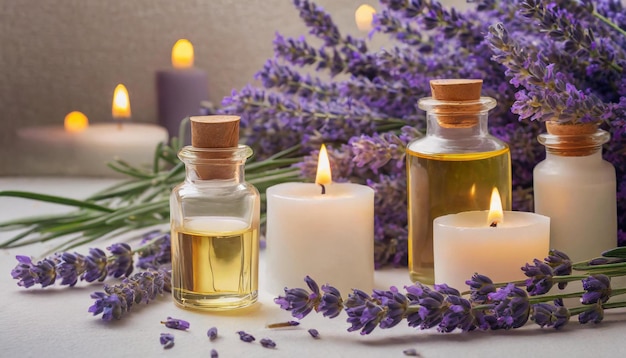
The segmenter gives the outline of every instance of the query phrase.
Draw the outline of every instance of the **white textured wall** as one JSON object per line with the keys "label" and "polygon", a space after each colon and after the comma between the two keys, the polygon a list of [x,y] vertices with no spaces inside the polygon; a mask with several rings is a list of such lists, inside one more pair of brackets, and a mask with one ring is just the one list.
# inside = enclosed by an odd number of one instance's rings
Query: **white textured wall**
{"label": "white textured wall", "polygon": [[[0,175],[28,173],[28,168],[20,167],[18,156],[11,150],[17,128],[38,124],[61,124],[66,113],[75,110],[84,112],[92,123],[109,120],[112,92],[117,83],[124,83],[129,89],[134,120],[141,122],[156,122],[154,74],[157,69],[169,67],[171,46],[179,38],[188,38],[195,44],[196,66],[208,71],[211,101],[218,103],[235,88],[239,88],[251,81],[254,74],[272,54],[272,41],[276,30],[291,37],[306,34],[306,30],[290,0],[0,0]],[[346,0],[317,0],[316,2],[330,12],[343,32],[359,35],[353,20],[356,7],[366,1]],[[452,0],[445,3],[463,4],[465,0]],[[377,0],[370,0],[370,4],[377,5]]]}

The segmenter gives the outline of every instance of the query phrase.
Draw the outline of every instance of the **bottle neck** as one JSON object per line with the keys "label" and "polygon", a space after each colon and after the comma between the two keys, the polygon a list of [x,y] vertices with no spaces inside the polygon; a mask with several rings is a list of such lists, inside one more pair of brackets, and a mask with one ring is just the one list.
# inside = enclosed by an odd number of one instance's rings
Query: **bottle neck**
{"label": "bottle neck", "polygon": [[198,148],[190,146],[184,147],[179,153],[179,158],[185,163],[186,171],[186,181],[191,183],[210,182],[219,182],[232,184],[236,184],[244,182],[244,168],[246,159],[252,155],[252,151],[248,146],[240,145],[236,148]]}
{"label": "bottle neck", "polygon": [[463,139],[468,137],[488,135],[488,113],[485,111],[469,115],[465,114],[449,114],[443,115],[432,112],[427,113],[427,135],[437,136],[448,139]]}
{"label": "bottle neck", "polygon": [[418,104],[419,108],[427,111],[427,135],[442,137],[448,139],[460,139],[471,137],[488,135],[488,111],[496,106],[496,102],[493,98],[487,97],[481,97],[477,100],[465,101],[444,101],[435,99],[431,97],[427,97],[419,100]]}
{"label": "bottle neck", "polygon": [[546,152],[547,156],[574,157],[579,157],[594,156],[601,157],[601,153],[602,145],[610,140],[610,133],[598,128],[595,132],[586,134],[552,134],[546,133],[538,135],[538,141],[546,147]]}

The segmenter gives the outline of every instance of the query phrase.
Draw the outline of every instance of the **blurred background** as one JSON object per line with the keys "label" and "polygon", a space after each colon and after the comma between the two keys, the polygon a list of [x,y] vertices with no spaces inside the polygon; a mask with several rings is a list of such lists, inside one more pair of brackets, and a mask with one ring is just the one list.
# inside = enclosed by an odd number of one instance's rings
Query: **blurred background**
{"label": "blurred background", "polygon": [[[25,127],[55,125],[62,126],[65,115],[72,111],[80,111],[88,117],[90,123],[110,122],[113,90],[118,83],[123,83],[128,89],[132,111],[132,122],[157,124],[156,72],[171,67],[171,48],[179,38],[187,38],[193,43],[195,51],[195,67],[206,71],[208,80],[208,99],[218,106],[223,97],[251,82],[254,75],[272,55],[272,44],[276,31],[287,37],[306,35],[307,30],[290,0],[108,0],[0,0],[0,175],[56,174],[22,158],[24,148],[16,145],[18,129]],[[377,9],[378,1],[332,0],[314,1],[329,12],[343,34],[366,37],[368,33],[359,31],[355,23],[355,10],[365,2]],[[447,0],[442,3],[460,8],[466,8],[465,0]],[[372,47],[385,47],[385,39],[373,38]]]}

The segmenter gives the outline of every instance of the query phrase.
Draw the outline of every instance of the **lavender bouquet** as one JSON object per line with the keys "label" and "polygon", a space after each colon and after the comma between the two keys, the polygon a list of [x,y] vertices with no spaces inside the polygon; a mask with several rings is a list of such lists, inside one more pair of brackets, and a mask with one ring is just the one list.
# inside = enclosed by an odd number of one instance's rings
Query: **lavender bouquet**
{"label": "lavender bouquet", "polygon": [[[619,0],[581,1],[502,1],[492,0],[474,1],[475,7],[463,13],[445,8],[437,1],[405,0],[380,0],[380,10],[374,17],[372,34],[386,34],[393,46],[379,51],[369,50],[365,40],[342,35],[330,16],[313,3],[306,0],[293,1],[310,34],[323,42],[317,48],[304,38],[286,38],[278,34],[274,42],[274,58],[268,60],[257,76],[264,88],[247,86],[224,99],[221,112],[241,114],[248,142],[262,158],[285,148],[299,145],[304,159],[298,165],[304,177],[313,179],[317,150],[321,142],[327,143],[338,181],[347,180],[364,183],[376,189],[376,264],[404,264],[407,257],[407,224],[404,149],[408,141],[420,136],[425,126],[425,113],[416,109],[417,99],[430,95],[429,80],[435,78],[483,78],[483,95],[494,97],[499,104],[490,114],[490,128],[493,134],[511,145],[515,210],[532,211],[532,169],[544,156],[544,148],[534,139],[543,130],[540,122],[550,119],[562,122],[599,121],[613,136],[605,148],[604,157],[616,166],[618,185],[619,242],[626,245],[626,190],[624,153],[626,105],[626,11]],[[301,74],[299,68],[314,68],[318,76]]]}
{"label": "lavender bouquet", "polygon": [[[604,146],[604,157],[616,167],[618,196],[619,245],[626,245],[626,160],[624,156],[626,105],[626,10],[619,0],[544,1],[532,0],[474,0],[474,7],[463,12],[446,8],[436,1],[420,0],[381,0],[371,35],[387,36],[391,45],[381,50],[368,49],[368,40],[343,35],[326,12],[309,0],[293,0],[296,9],[309,30],[310,37],[286,38],[279,33],[273,43],[275,56],[268,60],[256,76],[262,86],[248,85],[225,98],[217,112],[242,116],[243,136],[256,153],[256,159],[246,167],[248,179],[263,191],[267,186],[286,181],[313,180],[318,147],[323,142],[328,145],[336,181],[352,181],[370,185],[376,192],[375,215],[376,265],[404,265],[407,260],[407,224],[404,149],[409,141],[422,135],[425,128],[425,113],[416,108],[417,99],[430,95],[429,80],[435,78],[483,78],[483,95],[496,98],[498,106],[489,113],[491,133],[510,144],[513,170],[513,209],[532,211],[532,169],[544,156],[545,149],[535,140],[547,119],[563,122],[601,121],[603,128],[611,133],[611,141]],[[0,192],[0,196],[10,195],[57,202],[78,207],[80,211],[57,217],[16,221],[4,226],[29,229],[1,247],[21,245],[38,239],[24,240],[27,236],[42,235],[45,240],[80,232],[91,240],[115,230],[136,229],[167,221],[167,195],[172,185],[183,180],[182,166],[174,156],[179,145],[157,147],[154,171],[145,171],[118,163],[115,169],[128,173],[131,179],[120,187],[112,188],[83,202],[20,193]],[[174,169],[160,170],[159,162],[169,163]]]}

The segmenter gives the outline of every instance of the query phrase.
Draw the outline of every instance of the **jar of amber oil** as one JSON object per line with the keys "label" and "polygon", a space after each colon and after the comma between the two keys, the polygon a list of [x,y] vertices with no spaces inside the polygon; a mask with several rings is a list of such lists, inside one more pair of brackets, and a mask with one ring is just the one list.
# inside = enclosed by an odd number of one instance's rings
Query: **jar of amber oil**
{"label": "jar of amber oil", "polygon": [[260,197],[256,188],[244,181],[244,166],[246,159],[252,155],[252,150],[247,146],[238,144],[239,136],[239,116],[198,116],[190,118],[191,128],[191,146],[183,147],[178,156],[186,166],[186,180],[172,190],[170,201],[172,252],[172,292],[175,303],[181,307],[204,310],[220,310],[244,307],[256,302],[258,293],[259,226],[260,222]]}
{"label": "jar of amber oil", "polygon": [[[456,79],[442,79],[430,81],[432,96],[421,99],[418,103],[419,108],[427,112],[427,131],[425,136],[409,143],[407,147],[407,169],[409,240],[409,268],[411,280],[429,284],[434,283],[433,234],[433,219],[440,216],[467,211],[488,210],[492,191],[495,186],[500,192],[504,210],[511,210],[511,174],[510,153],[508,145],[489,134],[487,123],[489,110],[496,106],[496,102],[493,98],[480,96],[482,80]],[[468,279],[474,273],[468,273]]]}

